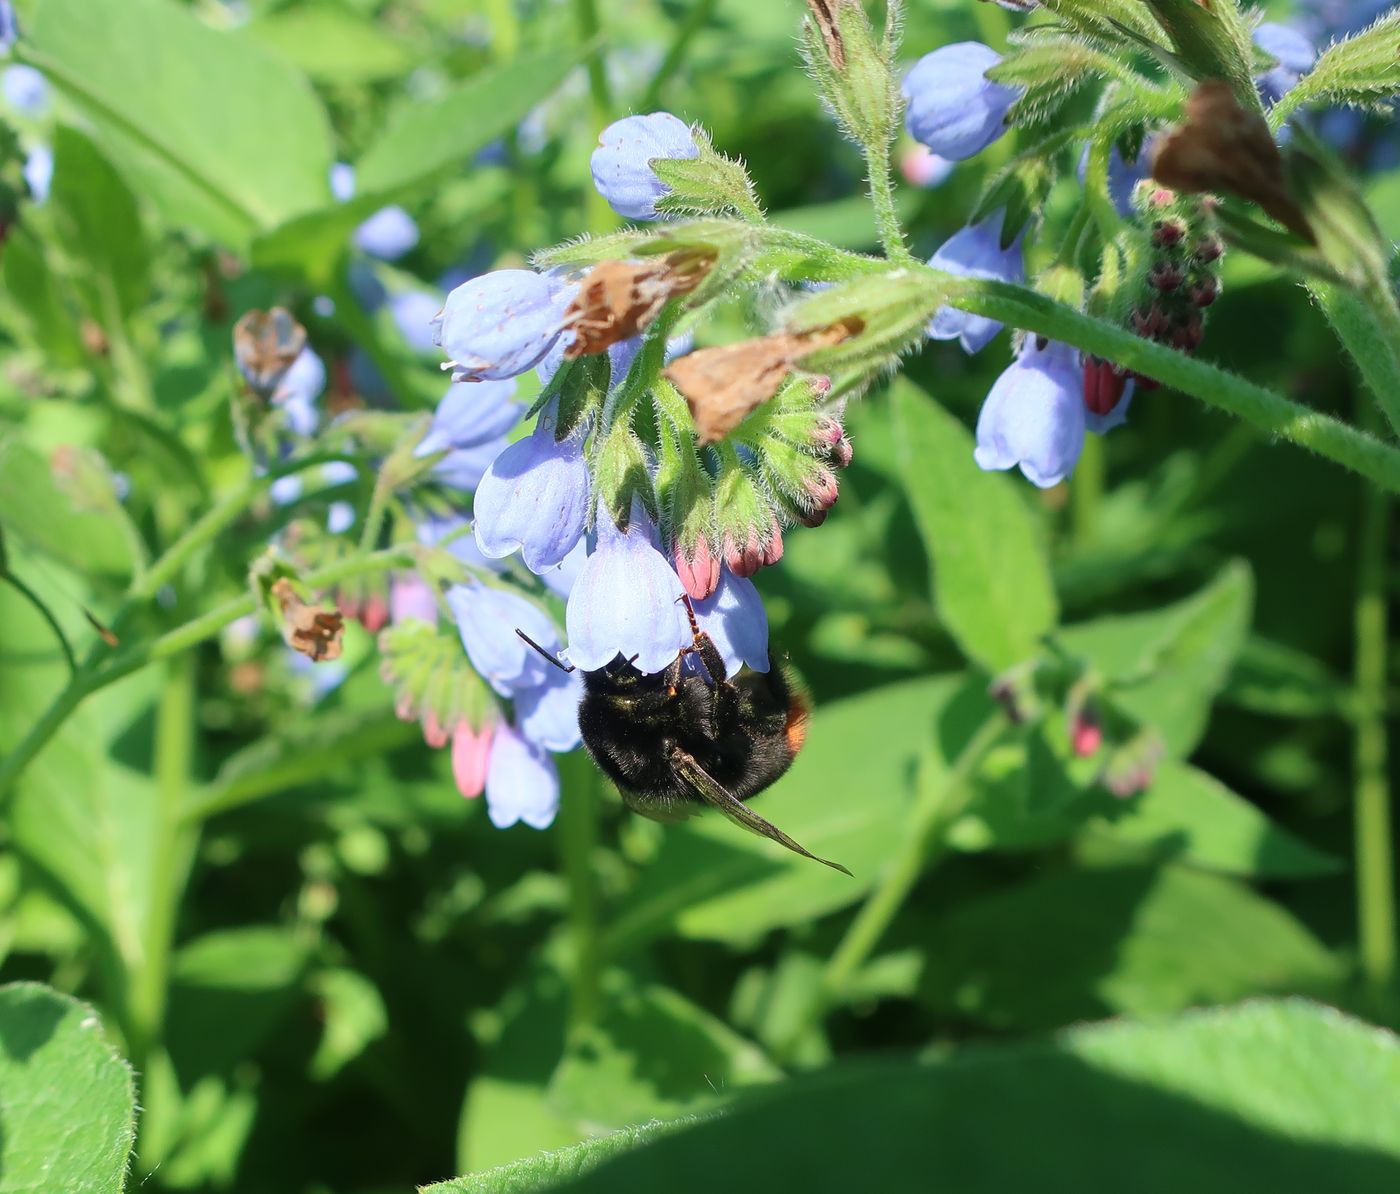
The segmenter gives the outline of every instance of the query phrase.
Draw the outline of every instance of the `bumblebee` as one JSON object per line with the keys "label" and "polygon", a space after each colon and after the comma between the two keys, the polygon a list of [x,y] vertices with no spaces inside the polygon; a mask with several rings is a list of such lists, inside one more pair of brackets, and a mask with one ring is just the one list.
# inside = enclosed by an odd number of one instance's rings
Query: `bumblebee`
{"label": "bumblebee", "polygon": [[[603,668],[583,673],[584,691],[577,715],[583,743],[596,764],[616,785],[629,808],[655,820],[684,820],[697,804],[712,806],[746,829],[777,842],[800,855],[849,874],[843,865],[816,856],[743,803],[775,782],[788,769],[805,740],[809,711],[806,700],[770,652],[768,673],[745,670],[731,680],[719,650],[698,625],[689,599],[684,597],[694,639],[663,672],[647,675],[620,653]],[[563,670],[573,671],[518,630],[520,637]]]}

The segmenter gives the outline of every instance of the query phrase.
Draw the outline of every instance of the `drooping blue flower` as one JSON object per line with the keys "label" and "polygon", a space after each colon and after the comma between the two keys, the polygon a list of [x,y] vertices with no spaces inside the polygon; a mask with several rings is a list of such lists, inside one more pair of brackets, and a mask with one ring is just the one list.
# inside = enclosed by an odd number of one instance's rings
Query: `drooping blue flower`
{"label": "drooping blue flower", "polygon": [[1312,68],[1317,56],[1316,47],[1300,30],[1280,23],[1266,22],[1257,27],[1253,35],[1254,43],[1276,60],[1276,64],[1259,76],[1257,82],[1261,96],[1267,105],[1273,105],[1297,84],[1302,75]]}
{"label": "drooping blue flower", "polygon": [[419,290],[408,290],[388,297],[388,307],[394,323],[409,346],[415,351],[424,355],[432,353],[439,343],[434,324],[439,318],[442,307],[441,300],[430,292]]}
{"label": "drooping blue flower", "polygon": [[1049,488],[1070,475],[1081,453],[1086,427],[1082,370],[1075,350],[1061,343],[1028,337],[1018,358],[999,377],[986,398],[977,423],[975,461],[984,470],[1008,469],[1019,465],[1024,475],[1038,487]]}
{"label": "drooping blue flower", "polygon": [[405,209],[397,205],[391,205],[379,210],[362,222],[355,231],[354,240],[356,246],[369,255],[388,261],[396,260],[411,251],[419,243],[420,233],[417,224]]}
{"label": "drooping blue flower", "polygon": [[496,828],[506,828],[520,821],[535,829],[546,829],[553,821],[559,805],[559,779],[553,760],[539,747],[529,742],[510,724],[503,721],[497,725],[491,747],[485,786],[488,817]]}
{"label": "drooping blue flower", "polygon": [[556,654],[559,646],[557,632],[550,618],[533,603],[511,592],[485,586],[476,580],[453,586],[446,592],[446,601],[455,618],[464,647],[473,665],[501,696],[510,696],[543,683],[556,668],[520,638],[516,631],[520,629],[545,651]]}
{"label": "drooping blue flower", "polygon": [[443,311],[432,321],[434,340],[445,351],[455,381],[497,380],[514,377],[536,366],[561,337],[563,315],[577,288],[556,276],[524,270],[498,270],[464,283],[449,294]]}
{"label": "drooping blue flower", "polygon": [[16,64],[5,69],[0,80],[0,87],[7,103],[13,110],[22,115],[36,117],[42,115],[49,103],[49,85],[43,74],[33,67],[23,64]]}
{"label": "drooping blue flower", "polygon": [[314,434],[319,422],[318,399],[325,387],[327,376],[325,365],[319,356],[309,347],[304,347],[278,382],[271,397],[272,404],[282,408],[287,427],[295,435],[308,437]]}
{"label": "drooping blue flower", "polygon": [[619,529],[606,509],[600,507],[597,517],[597,542],[576,579],[566,606],[569,661],[586,671],[601,669],[620,654],[645,674],[657,673],[672,663],[691,639],[687,618],[679,600],[683,591],[679,578],[660,549],[656,529],[639,502],[635,499],[626,532]]}
{"label": "drooping blue flower", "polygon": [[655,204],[669,194],[669,189],[657,176],[650,164],[657,159],[695,159],[700,152],[690,128],[679,118],[665,111],[623,118],[606,127],[599,136],[599,147],[593,151],[590,164],[595,187],[617,213],[629,219],[650,220],[659,218]]}
{"label": "drooping blue flower", "polygon": [[428,433],[414,451],[419,458],[440,452],[448,453],[434,466],[434,475],[442,483],[464,491],[475,490],[492,462],[507,446],[507,436],[526,409],[525,404],[513,401],[517,383],[511,380],[471,383],[454,383],[438,406]]}
{"label": "drooping blue flower", "polygon": [[920,59],[904,78],[902,90],[907,102],[906,126],[911,136],[941,157],[954,161],[968,160],[1006,132],[1005,115],[1019,96],[1019,90],[989,81],[985,73],[1000,63],[1002,57],[989,47],[979,42],[960,42],[941,47]]}
{"label": "drooping blue flower", "polygon": [[518,691],[514,697],[515,719],[520,733],[536,745],[557,754],[575,749],[581,741],[578,719],[578,708],[583,692],[582,674],[577,669],[569,673],[553,667],[543,683],[535,687]]}
{"label": "drooping blue flower", "polygon": [[37,205],[43,205],[49,197],[54,169],[54,160],[51,148],[45,144],[37,144],[30,150],[22,168],[22,173],[28,187],[33,202]]}
{"label": "drooping blue flower", "polygon": [[547,588],[562,598],[567,599],[588,555],[586,538],[581,538],[575,546],[555,568],[542,570],[539,575]]}
{"label": "drooping blue flower", "polygon": [[[1005,212],[999,209],[977,224],[964,227],[947,240],[934,254],[929,262],[930,266],[960,276],[1021,283],[1025,276],[1021,233],[1004,250],[1000,243]],[[985,347],[1002,329],[1003,324],[990,318],[943,306],[938,309],[927,327],[928,337],[938,340],[958,340],[966,353],[973,354]]]}
{"label": "drooping blue flower", "polygon": [[419,542],[428,546],[440,546],[468,567],[496,572],[504,571],[501,562],[484,556],[477,546],[472,533],[470,517],[459,513],[432,514],[417,512],[414,521],[415,535]]}
{"label": "drooping blue flower", "polygon": [[734,576],[727,565],[722,567],[718,586],[710,596],[693,604],[698,625],[715,643],[731,678],[743,664],[758,672],[769,671],[768,626],[765,609],[756,587],[750,579]]}
{"label": "drooping blue flower", "polygon": [[582,539],[590,506],[590,479],[581,430],[560,441],[555,440],[554,421],[543,412],[530,436],[511,444],[491,463],[479,485],[473,502],[476,542],[486,556],[501,559],[520,549],[525,565],[537,574],[557,567]]}

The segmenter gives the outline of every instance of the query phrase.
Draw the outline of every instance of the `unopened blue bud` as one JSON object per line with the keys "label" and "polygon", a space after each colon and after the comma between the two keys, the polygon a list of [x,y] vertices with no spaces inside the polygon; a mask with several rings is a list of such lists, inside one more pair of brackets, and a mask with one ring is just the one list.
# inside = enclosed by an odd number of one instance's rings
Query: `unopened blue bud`
{"label": "unopened blue bud", "polygon": [[967,160],[996,140],[1006,131],[1005,117],[1020,91],[987,80],[986,72],[1000,63],[1001,57],[989,47],[975,41],[949,44],[924,56],[906,75],[901,89],[907,102],[906,125],[910,135],[941,157],[954,161]]}
{"label": "unopened blue bud", "polygon": [[441,313],[432,320],[434,339],[449,357],[448,365],[455,381],[497,380],[514,377],[538,365],[560,339],[563,315],[576,289],[555,276],[537,274],[527,270],[498,270],[467,282],[452,290]]}
{"label": "unopened blue bud", "polygon": [[689,126],[671,113],[658,112],[647,115],[630,116],[615,122],[603,130],[591,158],[592,175],[597,190],[618,214],[633,220],[651,220],[659,217],[655,204],[669,194],[669,189],[652,170],[650,162],[660,159],[695,159],[700,153]]}

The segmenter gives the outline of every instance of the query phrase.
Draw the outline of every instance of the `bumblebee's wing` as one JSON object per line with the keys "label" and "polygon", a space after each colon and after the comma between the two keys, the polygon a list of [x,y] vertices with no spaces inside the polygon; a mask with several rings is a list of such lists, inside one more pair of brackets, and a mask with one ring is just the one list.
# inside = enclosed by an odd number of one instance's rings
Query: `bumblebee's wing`
{"label": "bumblebee's wing", "polygon": [[720,785],[693,756],[678,748],[672,752],[672,762],[678,775],[694,793],[708,804],[745,829],[783,845],[791,851],[849,875],[850,871],[840,864],[814,855],[788,835],[760,816]]}

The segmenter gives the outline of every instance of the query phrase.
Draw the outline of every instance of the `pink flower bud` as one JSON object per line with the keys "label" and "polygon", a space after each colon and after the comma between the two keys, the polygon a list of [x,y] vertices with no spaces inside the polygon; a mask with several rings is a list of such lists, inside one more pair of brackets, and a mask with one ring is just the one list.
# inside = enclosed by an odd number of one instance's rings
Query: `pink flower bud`
{"label": "pink flower bud", "polygon": [[1176,246],[1185,236],[1187,230],[1181,221],[1174,219],[1156,222],[1152,229],[1152,241],[1155,247],[1166,248]]}
{"label": "pink flower bud", "polygon": [[750,527],[748,537],[742,545],[737,543],[732,536],[726,535],[724,547],[724,558],[734,575],[744,578],[751,578],[763,564],[763,556],[764,550],[755,529]]}
{"label": "pink flower bud", "polygon": [[1210,263],[1219,259],[1223,252],[1223,244],[1219,238],[1213,235],[1204,237],[1197,243],[1194,249],[1194,255],[1199,262]]}
{"label": "pink flower bud", "polygon": [[824,416],[818,419],[814,427],[813,436],[814,441],[823,447],[829,448],[834,447],[842,441],[845,433],[841,423],[837,420],[829,416]]}
{"label": "pink flower bud", "polygon": [[834,473],[822,467],[805,480],[805,490],[817,508],[828,509],[837,502],[839,485]]}
{"label": "pink flower bud", "polygon": [[706,535],[700,534],[689,557],[680,543],[675,546],[674,565],[686,592],[694,601],[701,601],[712,595],[719,584],[721,561],[712,551]]}
{"label": "pink flower bud", "polygon": [[468,798],[479,797],[484,790],[494,731],[494,726],[487,724],[477,731],[464,719],[457,726],[452,736],[452,765],[455,782],[462,796]]}
{"label": "pink flower bud", "polygon": [[775,517],[772,523],[768,540],[763,552],[762,563],[765,567],[776,564],[782,557],[784,552],[784,543],[781,527]]}
{"label": "pink flower bud", "polygon": [[1198,308],[1203,309],[1213,304],[1218,296],[1219,290],[1217,280],[1213,277],[1207,275],[1189,289],[1189,296],[1192,303]]}
{"label": "pink flower bud", "polygon": [[365,629],[371,633],[376,633],[387,624],[389,616],[389,607],[383,597],[377,594],[371,594],[367,599],[360,613],[360,620]]}
{"label": "pink flower bud", "polygon": [[413,572],[395,578],[391,584],[389,602],[390,620],[396,625],[411,619],[421,620],[435,626],[438,615],[438,608],[431,588]]}
{"label": "pink flower bud", "polygon": [[1084,361],[1084,400],[1086,408],[1094,414],[1102,416],[1109,414],[1121,400],[1127,384],[1127,375],[1113,364],[1100,358],[1089,356]]}
{"label": "pink flower bud", "polygon": [[1103,731],[1095,718],[1082,711],[1074,720],[1070,734],[1073,753],[1080,758],[1092,757],[1101,747],[1103,740]]}
{"label": "pink flower bud", "polygon": [[1184,273],[1180,267],[1174,263],[1163,261],[1157,261],[1149,271],[1148,280],[1149,284],[1159,291],[1165,293],[1178,289],[1184,280]]}
{"label": "pink flower bud", "polygon": [[423,720],[424,737],[427,744],[434,749],[440,749],[448,743],[449,732],[441,725],[433,711],[427,711]]}

